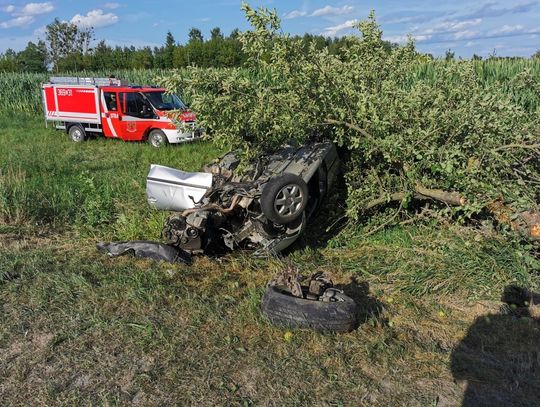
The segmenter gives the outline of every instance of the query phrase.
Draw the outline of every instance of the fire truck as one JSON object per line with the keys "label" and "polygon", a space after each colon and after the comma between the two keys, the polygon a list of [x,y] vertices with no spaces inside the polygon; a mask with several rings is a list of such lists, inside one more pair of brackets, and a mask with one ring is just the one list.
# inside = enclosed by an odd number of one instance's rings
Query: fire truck
{"label": "fire truck", "polygon": [[[66,132],[74,142],[82,142],[90,135],[102,135],[108,138],[116,138],[126,141],[148,141],[153,147],[160,147],[169,143],[180,143],[194,140],[203,136],[203,131],[196,127],[196,117],[186,106],[178,96],[168,93],[165,89],[153,86],[138,86],[130,85],[125,81],[113,78],[51,77],[48,83],[42,84],[42,99],[46,122],[54,122],[55,127]],[[172,111],[176,112],[174,120],[169,117]]]}

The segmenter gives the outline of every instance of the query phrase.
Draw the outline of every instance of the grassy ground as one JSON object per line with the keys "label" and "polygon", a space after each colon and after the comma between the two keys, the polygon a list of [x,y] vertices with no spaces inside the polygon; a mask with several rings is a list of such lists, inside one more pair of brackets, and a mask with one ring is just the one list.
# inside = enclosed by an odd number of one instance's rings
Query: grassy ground
{"label": "grassy ground", "polygon": [[[2,405],[70,404],[146,405],[212,405],[439,406],[458,405],[474,391],[485,398],[495,394],[504,406],[523,401],[535,406],[538,392],[538,324],[531,319],[498,315],[502,290],[511,283],[538,288],[537,264],[518,245],[486,231],[473,231],[459,227],[410,225],[383,231],[368,237],[350,230],[334,236],[319,233],[339,204],[337,197],[287,258],[307,274],[319,270],[331,271],[335,280],[361,303],[364,323],[354,332],[342,335],[324,335],[306,331],[293,332],[291,336],[269,324],[258,312],[265,281],[283,266],[281,260],[254,260],[241,252],[216,261],[200,256],[192,266],[166,264],[128,258],[109,259],[95,251],[95,241],[113,239],[158,238],[164,215],[150,210],[145,203],[144,181],[150,162],[196,171],[220,152],[210,145],[202,143],[157,150],[142,144],[126,144],[109,140],[95,140],[79,145],[69,142],[64,134],[45,129],[37,118],[0,118],[0,398]],[[511,369],[511,382],[503,373]],[[484,318],[493,313],[494,323]],[[507,399],[512,389],[515,399]]]}

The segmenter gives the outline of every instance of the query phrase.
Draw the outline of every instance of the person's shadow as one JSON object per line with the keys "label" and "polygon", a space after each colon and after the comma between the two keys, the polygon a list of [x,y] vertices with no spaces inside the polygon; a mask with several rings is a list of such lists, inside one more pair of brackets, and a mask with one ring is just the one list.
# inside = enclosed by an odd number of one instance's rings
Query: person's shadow
{"label": "person's shadow", "polygon": [[459,382],[466,382],[466,387],[462,403],[462,407],[503,406],[540,406],[540,314],[535,316],[531,304],[540,304],[540,295],[523,288],[515,286],[505,287],[502,299],[504,303],[500,314],[485,315],[476,319],[464,338],[453,351],[451,358],[451,370],[455,380]]}

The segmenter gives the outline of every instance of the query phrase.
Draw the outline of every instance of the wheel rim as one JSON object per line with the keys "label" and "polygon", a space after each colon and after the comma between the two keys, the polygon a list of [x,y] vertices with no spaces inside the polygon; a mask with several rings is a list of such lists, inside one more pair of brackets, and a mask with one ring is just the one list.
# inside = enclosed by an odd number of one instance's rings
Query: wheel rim
{"label": "wheel rim", "polygon": [[163,136],[160,134],[158,134],[154,133],[151,137],[151,142],[152,146],[156,147],[160,147],[163,143]]}
{"label": "wheel rim", "polygon": [[298,185],[294,184],[290,184],[283,187],[278,193],[275,200],[274,204],[274,208],[277,213],[282,216],[293,216],[301,211],[302,203],[304,199],[303,193],[301,189]]}
{"label": "wheel rim", "polygon": [[72,140],[77,141],[77,142],[82,140],[83,137],[82,132],[79,128],[75,128],[77,129],[73,130],[71,134]]}

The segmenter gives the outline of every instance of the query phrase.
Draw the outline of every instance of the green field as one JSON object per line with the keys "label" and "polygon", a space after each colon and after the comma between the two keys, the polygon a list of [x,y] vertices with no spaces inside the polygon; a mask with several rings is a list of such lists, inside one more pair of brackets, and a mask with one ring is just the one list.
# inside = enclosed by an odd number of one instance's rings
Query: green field
{"label": "green field", "polygon": [[[145,176],[151,162],[194,171],[221,153],[210,144],[200,143],[155,150],[144,144],[98,139],[79,144],[71,143],[65,134],[46,128],[39,116],[2,115],[0,123],[0,405],[277,405],[374,406],[405,405],[440,406],[458,405],[464,393],[463,378],[452,367],[461,356],[458,345],[468,330],[497,351],[501,359],[493,359],[493,354],[476,354],[475,366],[489,366],[471,381],[482,379],[485,393],[507,395],[510,384],[501,379],[511,352],[531,358],[518,360],[513,374],[525,399],[534,404],[536,395],[525,391],[539,377],[527,370],[537,350],[525,348],[527,335],[539,331],[531,319],[497,319],[491,326],[479,323],[486,314],[498,312],[503,287],[514,283],[538,289],[538,267],[519,244],[485,229],[478,230],[445,224],[409,223],[364,237],[361,229],[326,230],[341,214],[342,199],[336,194],[301,240],[284,259],[254,260],[246,253],[237,253],[221,259],[197,258],[192,266],[166,264],[129,258],[110,259],[95,250],[96,241],[115,239],[158,239],[165,214],[149,210],[145,197]],[[335,335],[296,331],[291,336],[269,324],[258,310],[265,282],[287,262],[291,262],[307,274],[320,270],[330,271],[337,282],[359,301],[363,313],[362,326],[351,334]]]}
{"label": "green field", "polygon": [[[474,61],[474,66],[478,81],[485,86],[496,85],[502,90],[511,94],[521,104],[534,111],[540,107],[540,95],[535,88],[522,88],[516,93],[510,82],[520,74],[527,72],[536,76],[540,76],[540,59],[535,59],[495,60]],[[33,113],[42,111],[42,106],[40,90],[40,85],[48,80],[52,74],[16,73],[0,73],[0,111],[12,111]],[[114,75],[118,78],[124,79],[134,84],[155,84],[159,77],[167,76],[168,71],[160,69],[152,69],[148,70],[127,70],[92,72],[88,71],[70,72],[60,75],[64,76],[95,77],[107,77]],[[410,81],[425,81],[429,84],[442,76],[441,69],[448,64],[465,64],[469,61],[454,61],[448,62],[436,60],[418,65],[410,77]],[[189,99],[190,95],[181,95]],[[188,75],[188,70],[182,71]]]}

